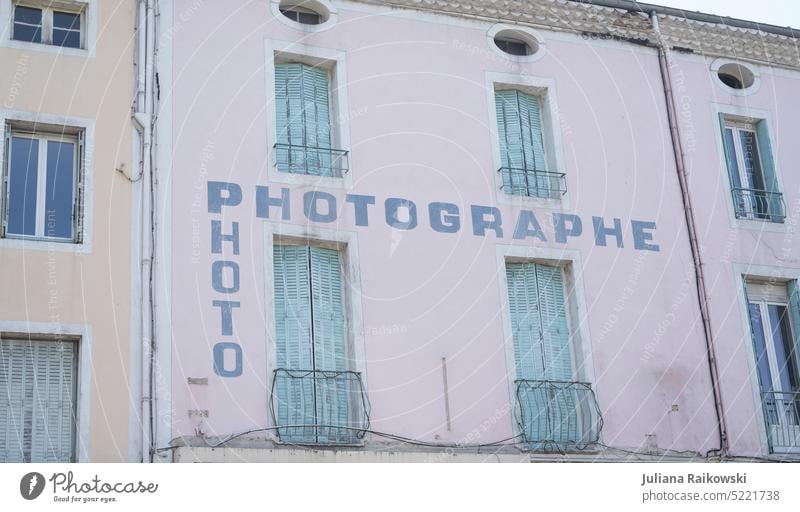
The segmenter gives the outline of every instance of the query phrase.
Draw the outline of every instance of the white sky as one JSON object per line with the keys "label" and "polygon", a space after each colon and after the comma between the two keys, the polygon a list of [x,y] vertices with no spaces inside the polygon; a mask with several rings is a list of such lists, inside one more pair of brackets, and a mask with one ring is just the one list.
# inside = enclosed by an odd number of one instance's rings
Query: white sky
{"label": "white sky", "polygon": [[780,26],[789,26],[800,29],[800,0],[642,0],[646,3],[674,7],[690,11],[697,11],[743,19]]}

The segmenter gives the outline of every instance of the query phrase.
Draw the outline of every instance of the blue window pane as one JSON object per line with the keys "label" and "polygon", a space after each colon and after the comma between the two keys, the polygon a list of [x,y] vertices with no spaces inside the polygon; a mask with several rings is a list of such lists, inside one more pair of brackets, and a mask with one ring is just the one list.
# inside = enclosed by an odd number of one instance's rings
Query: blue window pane
{"label": "blue window pane", "polygon": [[769,305],[770,324],[771,324],[776,356],[776,363],[778,370],[780,381],[781,391],[787,392],[798,390],[798,375],[796,363],[796,357],[793,345],[794,343],[789,322],[787,309],[785,306]]}
{"label": "blue window pane", "polygon": [[53,31],[53,45],[57,46],[73,48],[80,48],[80,31],[70,31],[55,29]]}
{"label": "blue window pane", "polygon": [[42,10],[39,9],[21,6],[16,6],[14,13],[14,23],[23,23],[33,25],[41,25],[42,21]]}
{"label": "blue window pane", "polygon": [[16,235],[35,235],[38,158],[39,140],[17,137],[12,137],[11,148],[8,193],[8,222],[7,229],[9,234]]}
{"label": "blue window pane", "polygon": [[44,236],[48,237],[67,238],[71,239],[73,235],[73,223],[72,219],[73,207],[74,179],[74,154],[75,148],[73,143],[65,142],[48,141],[47,152],[47,162]]}
{"label": "blue window pane", "polygon": [[80,14],[57,12],[57,11],[53,13],[53,27],[59,29],[80,30]]}
{"label": "blue window pane", "polygon": [[17,6],[14,11],[13,39],[21,41],[41,43],[41,38],[42,13],[41,9],[37,9],[21,6]]}
{"label": "blue window pane", "polygon": [[759,380],[762,392],[769,392],[773,390],[772,381],[764,334],[764,328],[761,316],[759,305],[751,303],[749,306],[750,319],[753,333],[753,339]]}
{"label": "blue window pane", "polygon": [[14,23],[13,39],[15,40],[28,42],[41,43],[41,27]]}
{"label": "blue window pane", "polygon": [[740,138],[741,142],[746,175],[749,182],[749,188],[757,190],[766,190],[764,178],[761,168],[756,139],[756,133],[744,130],[740,132]]}

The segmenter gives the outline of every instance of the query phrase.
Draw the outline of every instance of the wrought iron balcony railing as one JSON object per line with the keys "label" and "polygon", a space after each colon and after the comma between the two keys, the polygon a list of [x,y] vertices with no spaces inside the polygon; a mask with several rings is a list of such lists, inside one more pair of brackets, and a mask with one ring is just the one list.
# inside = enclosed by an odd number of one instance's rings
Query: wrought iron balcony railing
{"label": "wrought iron balcony railing", "polygon": [[341,177],[349,171],[349,152],[345,150],[329,148],[276,143],[274,147],[276,162],[279,171],[297,174],[332,177]]}
{"label": "wrought iron balcony railing", "polygon": [[502,177],[503,184],[501,188],[506,194],[555,199],[563,196],[566,192],[566,174],[554,172],[508,167],[501,167],[498,171]]}
{"label": "wrought iron balcony railing", "polygon": [[517,419],[524,443],[532,449],[551,451],[583,450],[598,442],[603,422],[595,395],[589,383],[537,380],[516,380],[516,392],[518,404]]}
{"label": "wrought iron balcony railing", "polygon": [[270,403],[270,412],[281,442],[296,444],[319,445],[351,445],[358,444],[369,427],[369,403],[363,385],[360,373],[349,371],[333,371],[276,369],[274,373]]}
{"label": "wrought iron balcony railing", "polygon": [[732,191],[735,208],[736,217],[757,220],[765,220],[780,223],[784,221],[786,214],[785,202],[781,193],[750,189],[737,188],[733,188]]}
{"label": "wrought iron balcony railing", "polygon": [[772,452],[800,452],[800,392],[771,392],[762,392],[762,408],[764,413],[770,450]]}

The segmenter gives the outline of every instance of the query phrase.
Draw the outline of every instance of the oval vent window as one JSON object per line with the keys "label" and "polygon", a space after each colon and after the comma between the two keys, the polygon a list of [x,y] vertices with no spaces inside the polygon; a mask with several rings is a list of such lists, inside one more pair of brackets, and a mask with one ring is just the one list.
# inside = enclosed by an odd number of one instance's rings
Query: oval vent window
{"label": "oval vent window", "polygon": [[717,72],[717,76],[721,82],[730,88],[737,90],[747,89],[753,85],[755,81],[755,77],[752,71],[746,67],[739,64],[729,63],[721,66]]}
{"label": "oval vent window", "polygon": [[295,22],[306,25],[318,25],[323,23],[328,20],[329,15],[327,11],[320,3],[308,1],[298,2],[287,1],[280,3],[279,8],[280,12],[286,17]]}
{"label": "oval vent window", "polygon": [[501,50],[509,55],[518,56],[527,56],[535,54],[539,48],[538,42],[534,38],[527,34],[521,32],[506,30],[498,33],[494,38],[495,45]]}

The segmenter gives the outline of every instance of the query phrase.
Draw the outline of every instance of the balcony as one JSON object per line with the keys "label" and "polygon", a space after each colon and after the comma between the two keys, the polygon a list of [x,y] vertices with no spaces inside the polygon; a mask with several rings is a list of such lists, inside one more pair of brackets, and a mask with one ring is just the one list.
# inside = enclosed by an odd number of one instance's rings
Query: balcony
{"label": "balcony", "polygon": [[369,427],[369,404],[359,372],[345,371],[297,370],[278,369],[274,371],[270,403],[270,412],[280,440],[285,443],[307,445],[358,445]]}
{"label": "balcony", "polygon": [[603,422],[595,395],[589,383],[554,381],[530,380],[516,380],[516,397],[519,406],[517,419],[524,443],[531,449],[547,451],[580,451],[598,442]]}
{"label": "balcony", "polygon": [[800,453],[800,392],[771,392],[762,392],[762,408],[764,413],[770,450],[771,453]]}
{"label": "balcony", "polygon": [[541,198],[558,199],[566,193],[566,174],[546,171],[507,167],[501,167],[498,171],[502,177],[503,184],[501,188],[506,194]]}
{"label": "balcony", "polygon": [[276,143],[273,147],[278,170],[282,172],[315,176],[334,177],[341,177],[349,171],[349,151],[329,148]]}
{"label": "balcony", "polygon": [[732,191],[736,217],[741,218],[755,220],[764,220],[772,222],[780,223],[784,222],[785,216],[785,204],[781,193],[750,189],[734,188]]}

